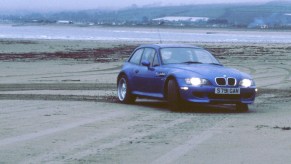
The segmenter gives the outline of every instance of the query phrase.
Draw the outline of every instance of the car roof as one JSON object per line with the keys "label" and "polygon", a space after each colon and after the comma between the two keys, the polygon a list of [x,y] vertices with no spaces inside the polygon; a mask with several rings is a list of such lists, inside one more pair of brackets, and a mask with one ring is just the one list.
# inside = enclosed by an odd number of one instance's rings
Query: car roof
{"label": "car roof", "polygon": [[203,48],[187,44],[145,44],[138,47],[141,48],[148,47],[157,48],[194,48],[201,49]]}

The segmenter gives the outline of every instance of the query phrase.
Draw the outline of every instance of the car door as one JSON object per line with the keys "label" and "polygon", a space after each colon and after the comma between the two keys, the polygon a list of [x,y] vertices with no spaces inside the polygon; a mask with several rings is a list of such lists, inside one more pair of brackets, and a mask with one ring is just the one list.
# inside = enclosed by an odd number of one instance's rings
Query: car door
{"label": "car door", "polygon": [[[140,64],[134,71],[134,82],[137,87],[138,85],[137,91],[147,93],[151,92],[149,87],[151,86],[151,82],[150,80],[155,74],[154,70],[152,68],[152,62],[154,58],[155,52],[156,54],[155,49],[151,48],[145,48],[143,52]],[[143,65],[145,62],[150,64],[148,65]]]}
{"label": "car door", "polygon": [[162,97],[162,86],[163,82],[162,80],[165,76],[165,75],[161,70],[160,64],[160,60],[158,59],[158,55],[155,49],[151,48],[145,48],[141,61],[141,66],[138,71],[136,75],[137,81],[138,82],[140,87],[140,91],[147,94],[148,96],[161,97]]}
{"label": "car door", "polygon": [[137,50],[136,50],[133,54],[129,60],[130,66],[128,67],[130,74],[129,74],[131,90],[134,91],[141,91],[140,86],[142,85],[139,81],[138,77],[139,71],[141,68],[141,64],[140,66],[142,56],[144,49],[145,48],[141,48]]}

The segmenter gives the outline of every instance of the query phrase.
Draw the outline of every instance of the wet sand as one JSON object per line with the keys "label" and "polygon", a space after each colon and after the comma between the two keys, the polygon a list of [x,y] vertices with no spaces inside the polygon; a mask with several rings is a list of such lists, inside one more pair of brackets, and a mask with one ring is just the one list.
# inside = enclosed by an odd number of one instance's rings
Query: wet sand
{"label": "wet sand", "polygon": [[288,163],[291,159],[291,145],[289,141],[291,136],[291,101],[291,46],[286,44],[218,43],[191,43],[205,48],[212,52],[224,65],[233,67],[253,75],[259,90],[255,105],[250,105],[249,113],[236,113],[233,106],[227,105],[206,105],[186,109],[179,113],[169,111],[165,102],[139,99],[135,105],[125,105],[117,103],[116,92],[116,77],[124,61],[135,47],[143,43],[129,42],[74,41],[50,40],[26,40],[0,39],[0,163],[169,163]]}

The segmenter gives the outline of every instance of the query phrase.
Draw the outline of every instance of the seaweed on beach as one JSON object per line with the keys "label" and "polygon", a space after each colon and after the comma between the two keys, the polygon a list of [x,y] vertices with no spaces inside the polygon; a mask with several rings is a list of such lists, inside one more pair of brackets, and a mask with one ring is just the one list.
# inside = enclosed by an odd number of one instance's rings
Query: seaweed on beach
{"label": "seaweed on beach", "polygon": [[43,53],[22,53],[16,54],[4,53],[0,54],[0,60],[3,61],[25,61],[44,60],[48,60],[65,59],[84,60],[88,61],[101,62],[107,62],[121,60],[128,57],[132,51],[135,47],[133,46],[124,46],[120,47],[109,48],[89,49],[84,49],[72,51],[63,52]]}
{"label": "seaweed on beach", "polygon": [[37,42],[26,40],[0,40],[0,44],[4,44],[8,45],[15,44],[37,44]]}

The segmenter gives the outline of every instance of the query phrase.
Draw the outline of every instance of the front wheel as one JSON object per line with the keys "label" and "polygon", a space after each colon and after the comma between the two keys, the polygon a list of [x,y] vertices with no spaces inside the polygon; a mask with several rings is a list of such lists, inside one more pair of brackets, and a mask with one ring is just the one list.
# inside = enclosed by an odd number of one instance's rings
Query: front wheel
{"label": "front wheel", "polygon": [[127,80],[126,76],[122,76],[118,81],[117,90],[118,94],[118,98],[120,102],[128,104],[133,103],[136,99],[136,97],[130,93],[130,91],[128,83],[128,78]]}
{"label": "front wheel", "polygon": [[236,104],[236,110],[239,112],[248,112],[249,111],[248,104],[238,103],[240,104]]}
{"label": "front wheel", "polygon": [[167,97],[169,108],[173,111],[179,111],[183,110],[185,104],[183,104],[183,102],[180,97],[179,90],[177,83],[174,79],[170,79],[172,80],[169,80],[167,88],[168,89],[167,92]]}

